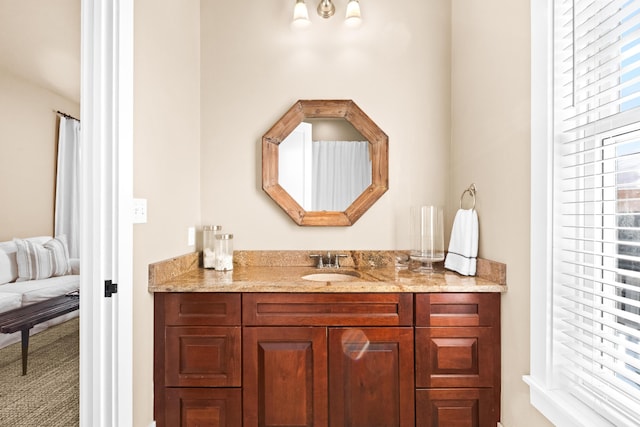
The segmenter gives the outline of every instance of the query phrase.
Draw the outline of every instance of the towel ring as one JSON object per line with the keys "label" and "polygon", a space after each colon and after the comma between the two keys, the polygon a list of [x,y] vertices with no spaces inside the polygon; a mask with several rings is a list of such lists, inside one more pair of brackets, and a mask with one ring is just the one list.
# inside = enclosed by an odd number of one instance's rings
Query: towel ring
{"label": "towel ring", "polygon": [[475,184],[471,184],[469,188],[465,189],[461,195],[460,200],[460,209],[462,209],[462,204],[465,194],[469,193],[473,200],[473,203],[472,210],[475,210],[476,204],[476,189]]}

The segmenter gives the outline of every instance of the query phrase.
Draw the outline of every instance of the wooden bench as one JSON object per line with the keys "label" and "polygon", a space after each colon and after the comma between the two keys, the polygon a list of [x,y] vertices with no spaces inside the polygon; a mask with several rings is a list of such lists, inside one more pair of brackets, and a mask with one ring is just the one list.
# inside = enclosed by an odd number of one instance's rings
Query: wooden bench
{"label": "wooden bench", "polygon": [[0,314],[0,333],[13,333],[21,330],[22,352],[22,375],[26,375],[27,371],[27,365],[29,338],[29,332],[35,325],[79,309],[79,294],[70,294],[57,297],[44,301],[15,309]]}

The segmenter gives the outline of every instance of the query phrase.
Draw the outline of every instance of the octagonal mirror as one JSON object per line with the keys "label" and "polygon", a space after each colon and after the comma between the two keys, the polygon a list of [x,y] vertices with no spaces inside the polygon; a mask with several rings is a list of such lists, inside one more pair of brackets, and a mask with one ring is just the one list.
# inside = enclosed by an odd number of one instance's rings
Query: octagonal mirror
{"label": "octagonal mirror", "polygon": [[388,136],[351,100],[299,100],[282,116],[262,138],[262,185],[264,190],[299,226],[349,226],[359,219],[388,189]]}

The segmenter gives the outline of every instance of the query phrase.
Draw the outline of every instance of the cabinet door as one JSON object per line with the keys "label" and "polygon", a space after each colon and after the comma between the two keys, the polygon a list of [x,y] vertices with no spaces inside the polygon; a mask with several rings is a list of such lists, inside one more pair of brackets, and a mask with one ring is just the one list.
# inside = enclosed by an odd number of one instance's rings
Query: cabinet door
{"label": "cabinet door", "polygon": [[203,389],[181,388],[166,388],[164,407],[166,426],[177,427],[236,427],[241,426],[242,410],[240,389]]}
{"label": "cabinet door", "polygon": [[487,327],[421,328],[415,327],[416,341],[416,387],[493,387],[497,380],[495,375],[500,373],[497,370],[500,353],[499,345],[496,345],[495,330]]}
{"label": "cabinet door", "polygon": [[170,326],[166,328],[165,353],[165,386],[189,387],[241,386],[241,327],[192,327]]}
{"label": "cabinet door", "polygon": [[424,390],[416,390],[416,427],[495,427],[498,420],[493,403],[493,389],[434,389]]}
{"label": "cabinet door", "polygon": [[244,327],[243,332],[243,407],[244,427],[306,426],[327,427],[327,349],[326,328],[314,327]]}
{"label": "cabinet door", "polygon": [[370,328],[354,329],[330,328],[329,334],[330,427],[370,427],[374,426],[395,427],[414,426],[414,381],[413,332],[412,328]]}

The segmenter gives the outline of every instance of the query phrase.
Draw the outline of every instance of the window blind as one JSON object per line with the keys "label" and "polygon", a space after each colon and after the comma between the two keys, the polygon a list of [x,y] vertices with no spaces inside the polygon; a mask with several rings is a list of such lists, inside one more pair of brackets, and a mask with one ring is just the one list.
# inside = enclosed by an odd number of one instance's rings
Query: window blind
{"label": "window blind", "polygon": [[640,415],[640,0],[555,0],[554,5],[554,146],[553,345],[554,377],[557,385],[600,412],[616,425],[639,425]]}

